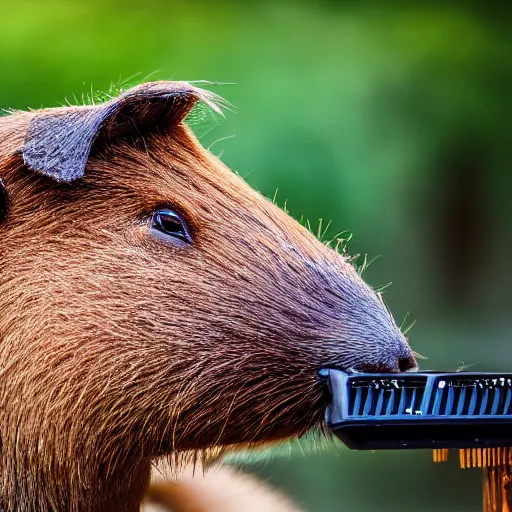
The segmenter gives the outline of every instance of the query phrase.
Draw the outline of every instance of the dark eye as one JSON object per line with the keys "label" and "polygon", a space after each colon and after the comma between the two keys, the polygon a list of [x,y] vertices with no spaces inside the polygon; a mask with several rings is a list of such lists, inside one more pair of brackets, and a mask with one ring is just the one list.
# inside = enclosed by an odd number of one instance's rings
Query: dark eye
{"label": "dark eye", "polygon": [[176,238],[188,243],[192,243],[192,241],[187,228],[181,216],[172,210],[164,209],[155,212],[152,217],[151,222],[152,228],[167,236]]}

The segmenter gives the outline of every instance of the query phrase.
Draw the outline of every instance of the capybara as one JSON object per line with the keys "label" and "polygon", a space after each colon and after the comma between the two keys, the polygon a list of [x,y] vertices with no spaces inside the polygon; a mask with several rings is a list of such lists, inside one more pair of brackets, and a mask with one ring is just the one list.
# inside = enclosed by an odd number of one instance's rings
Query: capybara
{"label": "capybara", "polygon": [[301,435],[321,423],[328,397],[317,371],[323,367],[390,372],[415,368],[415,360],[408,344],[379,295],[360,278],[345,256],[330,248],[256,191],[200,145],[183,120],[198,101],[218,110],[223,104],[215,95],[184,82],[151,82],[134,87],[105,103],[10,113],[0,119],[0,338],[0,434],[1,438],[0,511],[137,511],[148,487],[151,464],[165,455],[176,470],[185,463],[212,458],[230,447],[251,446]]}

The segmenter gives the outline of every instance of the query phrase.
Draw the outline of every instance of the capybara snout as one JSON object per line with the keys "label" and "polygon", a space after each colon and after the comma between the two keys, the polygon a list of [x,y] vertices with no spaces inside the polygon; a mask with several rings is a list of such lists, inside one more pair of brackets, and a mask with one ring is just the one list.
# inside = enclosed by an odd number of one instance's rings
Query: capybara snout
{"label": "capybara snout", "polygon": [[3,425],[2,444],[40,447],[47,451],[45,467],[39,467],[35,451],[24,461],[42,473],[57,471],[72,476],[65,453],[89,458],[79,477],[86,480],[101,468],[113,474],[128,461],[143,461],[158,455],[238,444],[248,444],[299,435],[321,421],[326,400],[316,372],[326,365],[356,370],[396,372],[414,367],[415,361],[407,342],[379,296],[366,285],[344,257],[327,247],[270,201],[261,196],[202,147],[182,121],[196,102],[203,100],[215,107],[216,97],[182,82],[141,84],[106,104],[12,114],[0,120],[1,171],[10,200],[8,215],[0,225],[1,240],[0,309],[1,360],[4,376],[0,385],[18,400],[2,402],[3,413],[18,421],[15,433],[11,421]]}

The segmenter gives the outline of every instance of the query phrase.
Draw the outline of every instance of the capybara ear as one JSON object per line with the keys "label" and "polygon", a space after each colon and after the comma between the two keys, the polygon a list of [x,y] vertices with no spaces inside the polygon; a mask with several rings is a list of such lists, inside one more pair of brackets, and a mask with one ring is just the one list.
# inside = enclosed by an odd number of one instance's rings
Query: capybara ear
{"label": "capybara ear", "polygon": [[7,190],[3,181],[0,178],[0,222],[2,222],[6,219],[8,211],[8,195]]}
{"label": "capybara ear", "polygon": [[64,107],[37,111],[29,125],[22,150],[25,167],[48,176],[60,182],[71,182],[83,176],[91,150],[97,144],[110,144],[121,141],[134,141],[152,132],[167,132],[183,120],[198,100],[203,101],[211,106],[214,110],[219,111],[216,95],[185,82],[166,82],[162,81],[142,84],[126,91],[118,97],[98,105]]}

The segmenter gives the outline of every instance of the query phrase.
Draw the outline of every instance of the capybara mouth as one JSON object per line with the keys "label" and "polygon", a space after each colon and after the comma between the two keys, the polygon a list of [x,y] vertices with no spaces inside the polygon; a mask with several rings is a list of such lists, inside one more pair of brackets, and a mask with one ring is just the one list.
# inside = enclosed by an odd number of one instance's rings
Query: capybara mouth
{"label": "capybara mouth", "polygon": [[395,360],[372,363],[363,363],[355,366],[351,366],[336,364],[332,364],[326,365],[319,370],[319,375],[323,376],[327,369],[339,370],[348,373],[393,373],[416,372],[420,369],[413,354]]}

